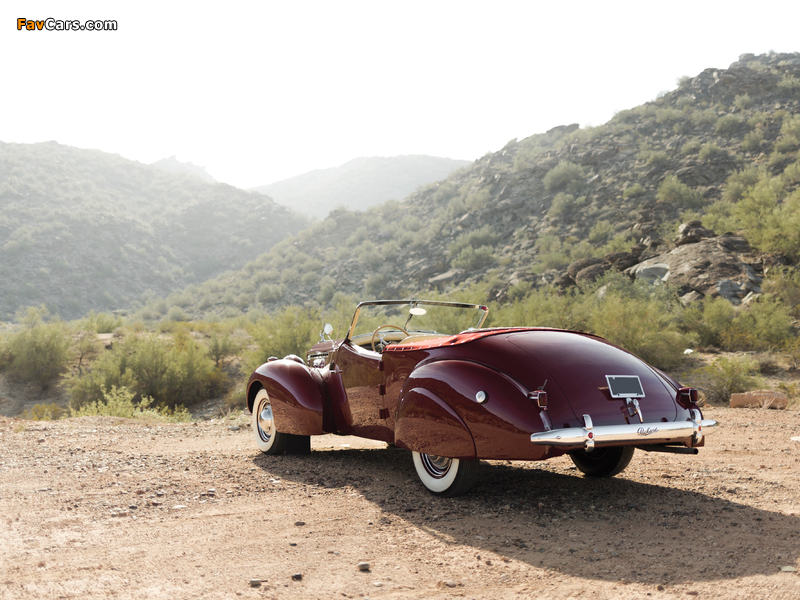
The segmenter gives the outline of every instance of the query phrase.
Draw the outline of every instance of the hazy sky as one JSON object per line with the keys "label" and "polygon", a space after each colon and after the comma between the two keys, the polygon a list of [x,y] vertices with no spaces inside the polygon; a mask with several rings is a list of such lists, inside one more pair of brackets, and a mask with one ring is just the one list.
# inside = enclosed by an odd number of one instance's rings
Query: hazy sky
{"label": "hazy sky", "polygon": [[[170,156],[203,166],[217,179],[241,187],[259,186],[319,168],[335,167],[356,157],[425,154],[473,160],[515,138],[520,139],[562,124],[601,125],[617,112],[654,99],[660,92],[674,89],[679,76],[694,76],[707,67],[727,68],[741,53],[800,52],[800,2],[679,1],[663,2],[447,1],[401,2],[299,1],[151,2],[65,1],[47,2],[5,0],[0,5],[0,51],[5,69],[0,94],[0,141],[25,143],[53,140],[76,147],[99,149],[146,163]],[[118,31],[17,31],[17,20],[117,20]]]}

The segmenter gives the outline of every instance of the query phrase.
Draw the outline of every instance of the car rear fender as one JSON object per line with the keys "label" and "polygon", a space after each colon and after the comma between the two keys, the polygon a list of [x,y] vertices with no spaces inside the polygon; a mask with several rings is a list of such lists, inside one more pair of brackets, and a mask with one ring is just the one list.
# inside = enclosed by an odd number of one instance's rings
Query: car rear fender
{"label": "car rear fender", "polygon": [[271,361],[260,366],[252,375],[247,385],[247,408],[252,411],[255,397],[260,389],[265,389],[270,400],[277,429],[283,433],[298,435],[319,435],[333,430],[325,425],[332,421],[322,378],[317,369],[311,369],[296,360],[288,358]]}
{"label": "car rear fender", "polygon": [[476,459],[474,440],[467,427],[459,416],[447,403],[426,388],[411,388],[405,394],[398,408],[395,430],[395,445],[422,453],[462,459]]}
{"label": "car rear fender", "polygon": [[[495,368],[473,361],[457,359],[445,359],[419,364],[405,381],[395,423],[396,437],[404,438],[406,425],[402,422],[412,413],[403,407],[411,398],[418,403],[417,396],[411,397],[411,392],[425,390],[430,398],[436,399],[437,411],[424,404],[414,412],[414,443],[419,447],[426,446],[426,453],[454,457],[458,456],[446,453],[444,446],[451,444],[447,436],[457,429],[455,423],[464,428],[473,444],[476,459],[536,460],[549,456],[548,449],[538,448],[531,450],[530,433],[545,430],[545,424],[540,415],[542,410],[528,395],[530,391],[519,382]],[[550,386],[553,401],[549,408],[552,418],[561,417],[564,412],[564,405],[556,386]],[[535,373],[533,378],[544,381],[547,376],[543,373]],[[538,366],[531,363],[531,371]]]}

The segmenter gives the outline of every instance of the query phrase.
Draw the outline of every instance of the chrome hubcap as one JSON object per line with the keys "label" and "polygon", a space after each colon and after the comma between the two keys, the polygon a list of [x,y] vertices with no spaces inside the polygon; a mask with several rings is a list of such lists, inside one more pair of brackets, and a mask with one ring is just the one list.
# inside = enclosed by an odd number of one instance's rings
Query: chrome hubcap
{"label": "chrome hubcap", "polygon": [[274,424],[272,412],[269,402],[266,400],[262,402],[259,410],[257,422],[259,435],[264,442],[269,442],[274,432]]}
{"label": "chrome hubcap", "polygon": [[421,459],[426,471],[434,478],[443,478],[448,472],[452,464],[452,460],[451,458],[434,455],[421,454]]}

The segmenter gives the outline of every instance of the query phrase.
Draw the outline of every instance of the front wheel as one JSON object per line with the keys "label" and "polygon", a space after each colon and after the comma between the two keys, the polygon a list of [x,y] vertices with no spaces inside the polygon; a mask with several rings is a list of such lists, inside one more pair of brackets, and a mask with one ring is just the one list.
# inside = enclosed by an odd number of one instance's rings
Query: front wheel
{"label": "front wheel", "polygon": [[630,446],[612,447],[597,448],[591,451],[581,450],[576,450],[569,453],[570,457],[578,469],[588,476],[597,477],[610,477],[621,473],[629,464],[633,456],[635,448]]}
{"label": "front wheel", "polygon": [[468,491],[477,480],[479,460],[463,460],[420,453],[412,451],[413,461],[418,477],[426,488],[435,495],[446,497],[452,497],[462,495]]}
{"label": "front wheel", "polygon": [[253,404],[252,417],[252,426],[258,448],[264,453],[270,455],[276,455],[281,454],[285,451],[287,435],[277,431],[269,398],[265,389],[261,389],[257,394]]}

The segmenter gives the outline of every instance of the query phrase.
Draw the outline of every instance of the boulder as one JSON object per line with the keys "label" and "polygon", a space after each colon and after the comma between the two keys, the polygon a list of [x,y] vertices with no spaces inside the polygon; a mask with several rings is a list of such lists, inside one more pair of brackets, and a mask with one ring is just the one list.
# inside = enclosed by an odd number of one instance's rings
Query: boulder
{"label": "boulder", "polygon": [[595,281],[612,268],[611,264],[606,262],[602,262],[600,263],[594,264],[584,268],[577,272],[574,278],[576,283],[590,283]]}
{"label": "boulder", "polygon": [[677,246],[700,242],[703,239],[711,238],[715,237],[715,233],[711,230],[703,227],[700,221],[694,221],[684,223],[680,226],[678,236],[673,240]]}
{"label": "boulder", "polygon": [[731,408],[757,408],[786,409],[788,405],[788,397],[784,394],[780,392],[767,390],[760,390],[741,393],[735,393],[731,395],[730,404]]}
{"label": "boulder", "polygon": [[579,272],[588,267],[606,262],[605,258],[598,258],[590,257],[588,258],[580,259],[570,264],[567,268],[567,272],[571,278],[575,279],[578,273]]}
{"label": "boulder", "polygon": [[748,262],[753,262],[752,257],[740,257],[739,252],[751,250],[745,238],[729,234],[712,238],[703,239],[698,242],[682,245],[666,253],[653,257],[625,270],[630,276],[646,280],[652,283],[667,282],[678,288],[678,292],[682,297],[694,291],[705,297],[723,297],[737,305],[752,291],[760,292],[761,277]]}

